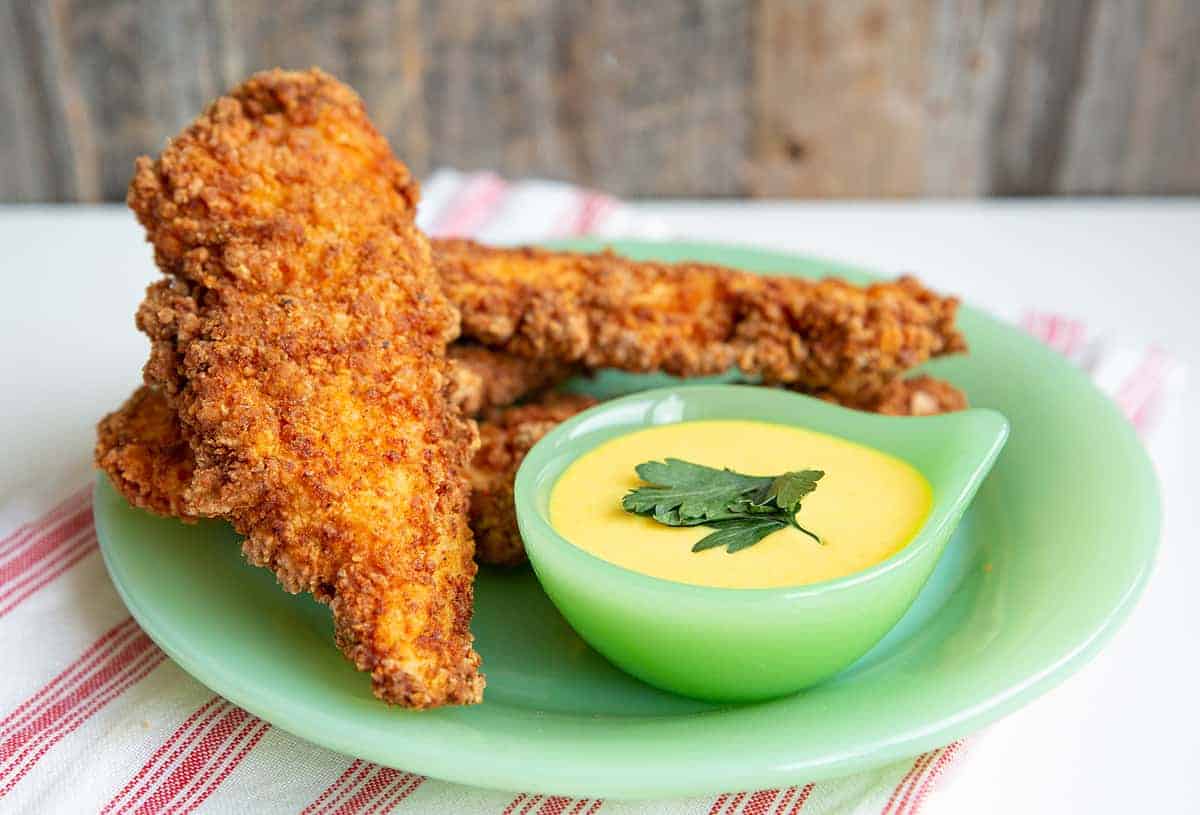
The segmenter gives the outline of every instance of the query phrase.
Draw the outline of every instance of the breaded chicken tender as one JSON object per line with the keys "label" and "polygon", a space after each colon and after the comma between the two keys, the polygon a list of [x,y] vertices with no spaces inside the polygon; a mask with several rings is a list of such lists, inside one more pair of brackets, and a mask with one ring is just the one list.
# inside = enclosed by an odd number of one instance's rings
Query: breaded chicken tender
{"label": "breaded chicken tender", "polygon": [[[244,553],[252,563],[273,569],[285,590],[309,593],[332,608],[337,644],[359,669],[370,673],[376,696],[414,709],[480,701],[484,684],[469,628],[475,570],[465,470],[478,442],[473,427],[447,400],[452,381],[444,347],[457,333],[457,314],[440,291],[427,242],[413,222],[418,186],[366,117],[362,102],[349,88],[315,71],[260,73],[212,104],[199,119],[170,142],[156,161],[140,158],[127,196],[167,278],[149,289],[137,321],[153,342],[144,378],[174,412],[194,457],[194,470],[183,497],[191,514],[227,518],[245,538]],[[135,459],[100,459],[131,474]]]}
{"label": "breaded chicken tender", "polygon": [[528,451],[559,423],[598,402],[593,398],[576,394],[552,393],[537,401],[524,405],[491,411],[479,426],[481,445],[469,471],[472,490],[470,508],[471,524],[476,536],[476,556],[481,563],[508,566],[518,565],[526,561],[524,546],[518,530],[513,494],[516,472]]}
{"label": "breaded chicken tender", "polygon": [[681,376],[716,374],[737,364],[744,373],[761,377],[765,384],[780,384],[806,392],[826,392],[838,398],[864,404],[880,398],[894,380],[931,357],[964,350],[966,344],[954,324],[957,300],[937,296],[912,278],[860,287],[835,279],[814,281],[791,277],[767,277],[699,263],[674,264],[629,260],[610,253],[582,254],[527,248],[491,248],[466,240],[435,240],[435,258],[444,291],[461,313],[463,336],[487,346],[530,358],[580,364],[591,369],[610,367],[639,372],[658,370]]}
{"label": "breaded chicken tender", "polygon": [[453,386],[450,399],[468,416],[478,416],[494,408],[508,406],[530,395],[563,381],[575,372],[575,367],[569,364],[552,360],[531,359],[467,343],[456,343],[449,347],[448,354],[452,364]]}
{"label": "breaded chicken tender", "polygon": [[183,435],[176,415],[161,391],[142,386],[116,411],[103,418],[99,424],[95,456],[97,467],[107,473],[115,488],[133,505],[163,516],[176,517],[190,522],[195,520],[184,495],[191,482],[194,470],[194,458],[190,447]]}
{"label": "breaded chicken tender", "polygon": [[888,384],[883,391],[864,401],[841,399],[827,392],[812,394],[857,410],[895,416],[923,416],[963,410],[968,407],[967,398],[963,392],[948,382],[923,374],[903,379],[898,379]]}
{"label": "breaded chicken tender", "polygon": [[[95,454],[96,463],[130,504],[160,515],[193,522],[203,515],[192,510],[185,496],[194,467],[190,449],[178,421],[161,392],[142,385],[118,410],[102,419]],[[471,485],[470,519],[476,538],[476,555],[480,562],[498,565],[517,565],[525,561],[524,547],[518,531],[513,500],[513,483],[517,469],[531,447],[557,424],[597,402],[593,398],[553,392],[530,404],[492,410],[479,427],[482,443],[468,472]]]}

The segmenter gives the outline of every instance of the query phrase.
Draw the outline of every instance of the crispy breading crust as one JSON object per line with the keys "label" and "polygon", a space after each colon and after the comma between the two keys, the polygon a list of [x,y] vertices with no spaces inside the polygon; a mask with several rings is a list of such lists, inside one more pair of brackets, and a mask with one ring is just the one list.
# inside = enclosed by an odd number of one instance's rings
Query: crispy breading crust
{"label": "crispy breading crust", "polygon": [[[95,455],[95,464],[109,475],[117,489],[133,505],[157,514],[192,522],[197,519],[183,497],[184,490],[191,484],[195,461],[175,415],[161,391],[144,386],[135,391],[119,409],[100,420]],[[469,344],[453,344],[448,348],[453,386],[450,400],[464,412],[473,415],[494,412],[565,379],[575,370],[569,366],[531,360]],[[181,300],[160,293],[166,282],[153,285],[146,309],[161,310],[164,295],[178,309]],[[173,333],[168,332],[167,341],[155,347],[173,349]],[[168,355],[168,375],[175,371],[174,353]],[[514,426],[513,433],[523,433],[522,427]],[[144,317],[142,323],[156,322]]]}
{"label": "crispy breading crust", "polygon": [[882,393],[876,394],[869,400],[863,401],[840,399],[826,392],[814,394],[826,400],[838,403],[844,406],[868,412],[899,416],[919,416],[932,415],[966,409],[968,405],[965,394],[950,383],[922,374],[903,379],[898,379],[889,384]]}
{"label": "crispy breading crust", "polygon": [[473,426],[448,405],[449,373],[444,346],[457,332],[457,316],[439,291],[427,243],[412,221],[418,186],[368,121],[361,102],[350,89],[316,71],[260,73],[215,103],[154,160],[140,158],[127,198],[155,249],[156,261],[170,279],[151,288],[137,318],[154,345],[145,380],[165,394],[191,445],[196,467],[184,496],[193,514],[228,518],[245,538],[244,551],[250,562],[272,568],[287,591],[307,591],[332,607],[337,643],[358,668],[370,672],[376,696],[413,708],[479,701],[484,685],[469,629],[474,568],[465,469],[477,443]]}
{"label": "crispy breading crust", "polygon": [[669,264],[625,259],[609,253],[587,255],[528,248],[489,248],[464,239],[434,241],[435,260],[446,294],[461,312],[463,336],[488,346],[532,358],[578,363],[593,369],[613,367],[631,371],[660,370],[683,377],[719,373],[735,364],[769,384],[781,384],[808,392],[821,391],[862,404],[879,398],[896,378],[931,357],[964,350],[966,344],[954,325],[957,300],[934,295],[913,278],[859,287],[834,279],[814,281],[791,277],[768,277],[697,263]]}
{"label": "crispy breading crust", "polygon": [[176,415],[161,392],[142,386],[116,411],[103,418],[99,424],[95,456],[95,465],[108,474],[115,487],[131,504],[160,515],[176,517],[189,522],[196,519],[188,507],[183,494],[191,482],[194,469],[194,460],[190,447],[182,435]]}
{"label": "crispy breading crust", "polygon": [[455,343],[448,348],[448,355],[452,363],[453,386],[450,399],[468,416],[477,416],[494,408],[510,405],[531,394],[556,384],[569,377],[575,370],[574,366],[551,360],[530,359],[468,343]]}
{"label": "crispy breading crust", "polygon": [[595,399],[581,395],[552,393],[533,403],[491,411],[479,426],[481,445],[469,471],[472,490],[470,508],[471,524],[476,536],[476,557],[482,563],[507,566],[518,565],[527,559],[517,524],[513,496],[515,474],[528,451],[557,424],[597,403]]}
{"label": "crispy breading crust", "polygon": [[[191,451],[173,411],[161,391],[142,385],[118,410],[102,419],[95,454],[96,465],[107,473],[115,487],[131,504],[160,515],[175,517],[191,522],[198,517],[184,495],[194,468]],[[552,393],[533,403],[505,409],[493,409],[479,427],[482,443],[468,472],[472,487],[470,515],[476,538],[476,555],[481,562],[500,565],[516,565],[525,561],[524,547],[518,532],[513,503],[513,478],[526,453],[555,425],[597,402],[591,397]]]}
{"label": "crispy breading crust", "polygon": [[969,406],[964,392],[947,382],[927,375],[918,375],[894,382],[877,402],[869,406],[846,405],[887,415],[908,416],[924,416],[964,410]]}

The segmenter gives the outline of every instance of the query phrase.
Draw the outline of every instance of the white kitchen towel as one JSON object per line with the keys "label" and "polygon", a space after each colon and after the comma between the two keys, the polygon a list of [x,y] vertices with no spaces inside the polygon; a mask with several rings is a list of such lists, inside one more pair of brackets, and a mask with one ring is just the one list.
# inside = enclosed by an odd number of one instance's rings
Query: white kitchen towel
{"label": "white kitchen towel", "polygon": [[[576,815],[602,813],[912,813],[920,811],[968,750],[970,739],[850,777],[773,789],[641,803],[495,792],[448,783],[355,759],[308,744],[221,699],[184,673],[139,629],[116,594],[98,553],[90,506],[90,486],[79,479],[90,459],[90,450],[46,450],[47,455],[78,457],[74,480],[45,484],[0,499],[0,631],[5,655],[0,684],[0,810],[18,812],[386,813],[396,811],[530,815]],[[550,181],[507,182],[492,174],[439,171],[426,185],[419,221],[431,234],[473,236],[496,244],[589,234],[613,237],[666,237],[661,225],[641,219],[632,208],[608,196]],[[1093,335],[1081,321],[1030,310],[1020,319],[1025,328],[1088,370],[1100,387],[1109,392],[1155,451],[1157,417],[1182,386],[1181,371],[1164,350]],[[113,330],[129,330],[119,320]]]}

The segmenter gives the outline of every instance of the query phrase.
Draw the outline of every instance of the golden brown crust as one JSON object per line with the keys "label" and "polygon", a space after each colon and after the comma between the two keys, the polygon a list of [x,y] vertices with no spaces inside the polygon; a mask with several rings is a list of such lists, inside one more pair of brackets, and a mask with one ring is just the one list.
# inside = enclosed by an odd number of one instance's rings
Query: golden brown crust
{"label": "golden brown crust", "polygon": [[118,491],[132,504],[160,515],[177,517],[188,522],[196,520],[182,497],[193,476],[194,460],[190,448],[183,437],[175,414],[160,391],[142,386],[116,411],[103,418],[99,424],[95,456],[95,464],[107,473]]}
{"label": "golden brown crust", "polygon": [[966,409],[968,405],[966,395],[952,384],[924,374],[892,381],[881,392],[873,394],[868,399],[856,399],[840,398],[828,392],[817,392],[810,395],[857,410],[895,416],[919,416],[932,415]]}
{"label": "golden brown crust", "polygon": [[[161,391],[142,386],[116,411],[102,420],[95,458],[98,467],[108,473],[116,489],[135,506],[163,515],[193,520],[197,515],[184,496],[193,470],[192,454],[177,420]],[[525,561],[524,547],[517,528],[513,498],[513,479],[525,455],[552,427],[597,402],[590,397],[548,393],[537,402],[505,409],[493,409],[479,427],[482,443],[468,471],[472,487],[470,515],[476,538],[476,556],[480,562],[497,565],[517,565]]]}
{"label": "golden brown crust", "polygon": [[465,470],[476,443],[473,426],[448,405],[449,373],[444,344],[457,333],[457,316],[438,288],[427,243],[412,221],[418,187],[367,119],[361,102],[351,90],[316,71],[260,73],[215,103],[154,160],[139,159],[128,197],[169,280],[151,288],[138,317],[153,346],[145,380],[164,394],[195,454],[195,471],[184,497],[193,514],[228,518],[245,537],[244,550],[250,562],[272,568],[287,591],[307,591],[332,607],[338,645],[361,670],[370,671],[376,695],[413,708],[479,701],[483,685],[469,630],[474,572]]}
{"label": "golden brown crust", "polygon": [[533,403],[492,411],[479,426],[481,445],[470,467],[471,497],[470,512],[472,527],[476,536],[476,556],[480,563],[507,566],[519,565],[527,559],[517,525],[513,495],[515,474],[528,451],[557,424],[598,402],[594,398],[580,395],[552,393]]}
{"label": "golden brown crust", "polygon": [[478,416],[494,408],[508,406],[530,395],[563,381],[575,371],[574,366],[552,360],[531,359],[469,343],[455,343],[448,348],[448,355],[452,364],[453,385],[450,399],[468,416]]}
{"label": "golden brown crust", "polygon": [[461,313],[463,336],[488,346],[532,358],[578,363],[592,369],[612,367],[633,371],[662,370],[682,377],[718,373],[735,364],[769,384],[780,384],[806,391],[822,391],[861,403],[880,397],[894,379],[931,357],[964,350],[966,344],[954,325],[957,300],[937,296],[911,278],[859,287],[834,279],[815,281],[789,277],[773,278],[697,263],[671,264],[630,260],[608,253],[586,255],[527,248],[489,248],[470,241],[452,239],[434,241],[435,259],[445,292]]}
{"label": "golden brown crust", "polygon": [[924,416],[964,410],[968,407],[966,395],[960,390],[948,382],[926,375],[918,375],[894,382],[877,402],[865,409],[881,414],[903,416]]}

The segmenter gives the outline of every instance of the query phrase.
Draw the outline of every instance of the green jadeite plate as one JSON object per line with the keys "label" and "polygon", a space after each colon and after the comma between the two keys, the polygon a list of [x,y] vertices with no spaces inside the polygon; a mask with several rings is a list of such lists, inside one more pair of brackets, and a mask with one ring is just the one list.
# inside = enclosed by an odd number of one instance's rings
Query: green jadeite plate
{"label": "green jadeite plate", "polygon": [[[387,707],[370,696],[369,682],[336,651],[328,608],[278,589],[271,574],[243,563],[233,530],[216,521],[189,526],[131,509],[101,477],[95,490],[95,515],[101,546],[113,580],[137,621],[172,658],[204,684],[255,714],[316,744],[383,764],[471,785],[574,796],[655,797],[776,786],[855,772],[944,744],[1021,706],[1062,680],[1094,655],[1127,615],[1149,574],[1158,539],[1159,503],[1153,469],[1129,424],[1087,378],[1060,357],[1012,327],[967,307],[960,317],[972,353],[931,363],[928,369],[964,388],[973,405],[997,409],[1011,420],[1011,439],[916,604],[878,646],[834,679],[794,696],[766,703],[718,707],[656,691],[610,666],[566,626],[529,571],[480,571],[473,628],[489,682],[483,705],[416,713]],[[739,248],[698,244],[617,243],[615,250],[638,258],[694,259],[770,273],[871,279],[866,272],[831,263]],[[577,386],[604,397],[665,383],[666,377],[608,374]]]}

